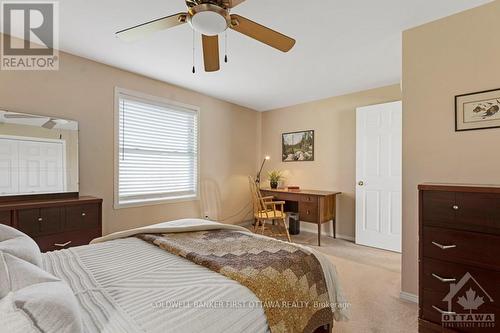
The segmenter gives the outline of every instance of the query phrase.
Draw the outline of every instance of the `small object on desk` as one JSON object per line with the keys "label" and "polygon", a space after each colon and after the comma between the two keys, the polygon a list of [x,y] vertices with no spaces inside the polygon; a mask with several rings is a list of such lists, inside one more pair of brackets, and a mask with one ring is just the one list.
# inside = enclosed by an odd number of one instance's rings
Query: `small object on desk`
{"label": "small object on desk", "polygon": [[300,189],[300,187],[298,186],[289,186],[286,188],[290,191],[299,191]]}
{"label": "small object on desk", "polygon": [[330,191],[308,190],[292,190],[288,187],[287,189],[272,189],[268,188],[260,189],[262,196],[267,197],[274,197],[274,200],[280,201],[284,201],[287,210],[298,212],[302,222],[314,223],[317,224],[318,230],[318,246],[321,246],[321,225],[328,222],[332,221],[332,223],[334,238],[336,238],[336,197],[342,192]]}

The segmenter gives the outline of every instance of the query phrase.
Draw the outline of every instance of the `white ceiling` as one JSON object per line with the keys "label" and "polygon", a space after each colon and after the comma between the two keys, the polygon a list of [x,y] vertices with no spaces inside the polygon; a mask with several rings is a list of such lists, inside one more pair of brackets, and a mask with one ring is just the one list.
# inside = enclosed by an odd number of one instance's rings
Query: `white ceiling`
{"label": "white ceiling", "polygon": [[[159,33],[135,43],[126,43],[114,37],[114,32],[153,19],[185,11],[184,0],[60,0],[60,48],[65,51],[207,94],[231,102],[258,110],[267,110],[400,82],[401,76],[401,32],[406,29],[489,2],[488,0],[249,0],[234,9],[232,13],[237,13],[295,38],[298,44],[287,55],[237,33],[229,30],[228,64],[221,63],[221,72],[205,73],[202,68],[201,42],[198,36],[196,47],[197,74],[192,75],[192,31],[188,25],[181,26]],[[224,53],[223,37],[221,39],[221,58]]]}

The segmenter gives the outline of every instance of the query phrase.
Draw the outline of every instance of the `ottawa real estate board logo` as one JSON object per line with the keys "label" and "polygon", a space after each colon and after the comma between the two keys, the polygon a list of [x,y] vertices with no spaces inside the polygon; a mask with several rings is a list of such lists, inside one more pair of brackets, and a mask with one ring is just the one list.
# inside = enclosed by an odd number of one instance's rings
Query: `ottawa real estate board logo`
{"label": "ottawa real estate board logo", "polygon": [[54,1],[1,1],[1,14],[0,18],[2,30],[2,34],[0,60],[0,70],[58,70],[59,66],[58,44],[59,34],[58,3]]}
{"label": "ottawa real estate board logo", "polygon": [[441,318],[443,327],[450,328],[456,328],[460,329],[471,328],[491,329],[495,327],[495,314],[489,311],[494,304],[494,300],[470,273],[466,273],[458,283],[451,283],[449,292],[442,301],[447,303],[448,306],[446,311],[434,306],[434,309],[441,313]]}

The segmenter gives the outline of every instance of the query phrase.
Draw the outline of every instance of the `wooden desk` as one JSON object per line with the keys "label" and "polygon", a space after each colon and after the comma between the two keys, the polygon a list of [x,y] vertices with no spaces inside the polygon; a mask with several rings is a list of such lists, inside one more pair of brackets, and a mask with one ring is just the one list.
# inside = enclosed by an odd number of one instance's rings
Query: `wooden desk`
{"label": "wooden desk", "polygon": [[288,211],[298,212],[300,220],[304,222],[315,223],[318,227],[318,246],[321,246],[321,224],[332,221],[334,236],[336,238],[336,196],[341,194],[341,192],[310,190],[298,190],[276,189],[265,188],[260,190],[263,196],[273,196],[277,200],[286,202],[286,207],[284,208]]}

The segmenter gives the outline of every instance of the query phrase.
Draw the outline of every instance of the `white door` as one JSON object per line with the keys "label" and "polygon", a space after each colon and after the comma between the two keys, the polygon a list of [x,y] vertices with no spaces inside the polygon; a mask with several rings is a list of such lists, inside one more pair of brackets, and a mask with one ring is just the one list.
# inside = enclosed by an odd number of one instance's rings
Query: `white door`
{"label": "white door", "polygon": [[17,194],[19,191],[18,160],[18,144],[17,140],[12,140],[4,139],[0,138],[0,195],[6,195]]}
{"label": "white door", "polygon": [[356,243],[378,248],[401,252],[402,198],[401,194],[402,190],[402,102],[389,103],[358,108],[356,112],[357,133],[356,138],[356,154],[357,158],[356,167]]}
{"label": "white door", "polygon": [[19,189],[21,193],[56,193],[65,191],[65,174],[64,170],[65,158],[64,145],[60,142],[50,142],[30,141],[19,141]]}

